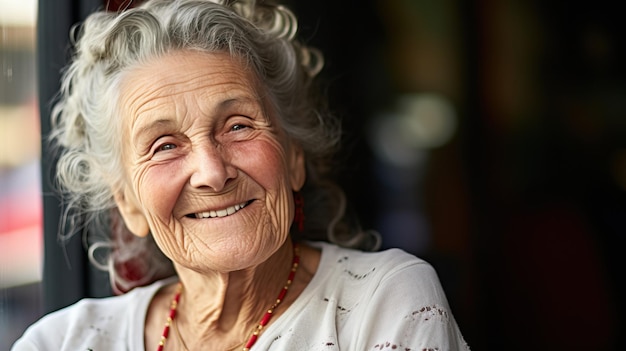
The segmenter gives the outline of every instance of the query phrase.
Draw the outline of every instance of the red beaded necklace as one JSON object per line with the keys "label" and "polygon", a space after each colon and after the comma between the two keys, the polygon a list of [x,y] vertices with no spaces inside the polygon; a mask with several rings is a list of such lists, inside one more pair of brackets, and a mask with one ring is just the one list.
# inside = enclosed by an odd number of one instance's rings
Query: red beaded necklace
{"label": "red beaded necklace", "polygon": [[[293,254],[292,267],[285,285],[279,294],[275,302],[266,312],[259,323],[254,329],[250,337],[241,351],[249,351],[256,342],[262,329],[268,324],[273,315],[274,310],[277,308],[284,298],[292,282],[300,262],[299,251],[297,244],[294,244],[294,250]],[[182,290],[182,283],[179,283],[174,296],[171,302],[170,311],[165,324],[157,349],[157,351],[163,351],[164,346],[169,334],[170,328],[176,315],[176,311],[179,303]]]}

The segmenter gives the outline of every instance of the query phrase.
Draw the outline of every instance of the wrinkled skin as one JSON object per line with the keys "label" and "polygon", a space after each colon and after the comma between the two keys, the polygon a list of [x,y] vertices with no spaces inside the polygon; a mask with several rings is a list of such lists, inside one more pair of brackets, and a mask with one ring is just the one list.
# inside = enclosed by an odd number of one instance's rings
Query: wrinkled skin
{"label": "wrinkled skin", "polygon": [[[253,74],[226,54],[187,51],[171,53],[130,70],[122,80],[120,105],[122,122],[124,162],[127,185],[117,193],[116,200],[129,229],[137,235],[152,234],[161,250],[178,265],[200,272],[229,272],[248,268],[264,262],[286,242],[293,216],[293,192],[301,189],[305,176],[303,154],[282,132],[267,103],[262,101],[262,92]],[[213,218],[196,218],[199,213],[224,210],[239,203],[246,206],[229,216]]]}

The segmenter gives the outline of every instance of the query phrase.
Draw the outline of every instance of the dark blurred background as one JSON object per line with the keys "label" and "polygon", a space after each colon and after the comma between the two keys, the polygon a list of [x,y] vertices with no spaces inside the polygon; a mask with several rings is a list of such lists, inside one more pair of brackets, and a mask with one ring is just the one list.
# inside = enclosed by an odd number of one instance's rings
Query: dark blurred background
{"label": "dark blurred background", "polygon": [[[327,61],[321,79],[332,110],[344,119],[345,143],[338,160],[339,178],[364,226],[380,231],[386,247],[400,247],[429,261],[437,270],[460,328],[472,350],[626,350],[624,284],[620,261],[626,238],[626,75],[624,64],[626,44],[619,6],[613,1],[466,0],[291,0],[287,2],[299,18],[302,40],[323,50]],[[45,308],[33,303],[24,318],[25,298],[33,299],[39,283],[1,289],[0,306],[9,306],[0,322],[35,319]],[[54,2],[81,2],[81,14],[89,12],[84,0],[46,0],[47,8],[56,8]],[[82,291],[81,295],[97,295],[93,288]],[[52,22],[52,13],[39,13]]]}
{"label": "dark blurred background", "polygon": [[301,21],[303,39],[326,53],[326,78],[331,108],[344,117],[347,141],[341,158],[344,174],[342,180],[365,227],[379,229],[386,246],[398,246],[427,259],[436,267],[465,337],[473,350],[626,350],[624,320],[624,280],[620,260],[626,245],[626,87],[624,24],[615,1],[465,0],[382,0],[320,1],[291,1]]}

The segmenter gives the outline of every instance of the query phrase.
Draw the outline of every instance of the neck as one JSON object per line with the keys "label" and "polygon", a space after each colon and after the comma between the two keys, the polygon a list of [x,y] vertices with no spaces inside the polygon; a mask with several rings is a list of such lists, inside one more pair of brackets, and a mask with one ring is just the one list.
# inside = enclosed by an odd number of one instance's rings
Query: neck
{"label": "neck", "polygon": [[[249,335],[265,312],[275,301],[277,295],[285,285],[288,276],[292,266],[293,248],[291,242],[287,241],[281,248],[262,264],[243,270],[232,272],[205,272],[201,273],[178,266],[176,267],[181,281],[184,287],[178,311],[177,323],[183,333],[185,340],[195,341],[205,346],[209,339],[213,345],[217,339],[224,340],[224,345],[240,345]],[[274,314],[280,314],[285,307],[280,306]],[[189,341],[188,345],[192,350],[195,343]]]}

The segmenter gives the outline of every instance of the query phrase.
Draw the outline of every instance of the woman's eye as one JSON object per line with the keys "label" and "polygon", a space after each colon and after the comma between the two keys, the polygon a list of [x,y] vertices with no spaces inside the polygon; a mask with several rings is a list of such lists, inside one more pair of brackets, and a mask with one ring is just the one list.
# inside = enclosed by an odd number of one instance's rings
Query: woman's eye
{"label": "woman's eye", "polygon": [[175,144],[169,143],[165,143],[167,144],[160,145],[156,150],[156,152],[172,150],[176,148],[177,147]]}
{"label": "woman's eye", "polygon": [[238,131],[242,130],[246,128],[248,128],[249,127],[243,124],[236,124],[231,127],[231,131]]}

